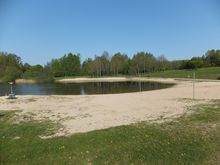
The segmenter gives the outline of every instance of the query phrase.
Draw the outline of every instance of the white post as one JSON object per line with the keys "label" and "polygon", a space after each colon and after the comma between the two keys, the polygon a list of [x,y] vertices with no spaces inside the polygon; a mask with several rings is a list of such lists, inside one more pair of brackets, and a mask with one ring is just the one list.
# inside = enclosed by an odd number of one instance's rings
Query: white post
{"label": "white post", "polygon": [[193,99],[195,99],[195,72],[193,72]]}

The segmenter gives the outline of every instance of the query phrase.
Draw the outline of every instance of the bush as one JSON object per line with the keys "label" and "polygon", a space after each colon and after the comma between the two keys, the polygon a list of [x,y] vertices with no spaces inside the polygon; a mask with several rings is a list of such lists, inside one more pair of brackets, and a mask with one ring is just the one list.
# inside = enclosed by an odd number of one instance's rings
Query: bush
{"label": "bush", "polygon": [[39,83],[43,83],[47,82],[49,83],[54,81],[53,75],[44,71],[36,72],[34,72],[26,71],[23,76],[24,79],[32,79],[38,82]]}
{"label": "bush", "polygon": [[34,65],[36,66],[31,66],[29,69],[24,72],[23,77],[25,79],[32,79],[40,83],[48,82],[49,83],[54,81],[54,79],[52,73],[43,68],[43,67],[39,65]]}
{"label": "bush", "polygon": [[5,71],[5,73],[2,79],[3,83],[4,82],[14,81],[21,76],[22,72],[21,70],[16,67],[12,66],[8,66]]}
{"label": "bush", "polygon": [[54,80],[53,75],[46,72],[41,72],[41,74],[40,72],[36,78],[35,76],[35,80],[39,83],[52,83]]}

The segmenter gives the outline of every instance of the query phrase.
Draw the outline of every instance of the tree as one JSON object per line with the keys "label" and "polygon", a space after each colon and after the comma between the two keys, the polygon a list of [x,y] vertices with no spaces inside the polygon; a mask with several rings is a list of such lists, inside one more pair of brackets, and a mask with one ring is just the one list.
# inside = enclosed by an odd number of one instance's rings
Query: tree
{"label": "tree", "polygon": [[21,76],[22,72],[23,71],[19,70],[16,66],[7,66],[5,72],[5,76],[4,74],[3,81],[5,82],[14,81]]}
{"label": "tree", "polygon": [[153,55],[153,54],[146,52],[144,58],[144,73],[147,72],[153,72],[155,70],[156,60],[154,56]]}
{"label": "tree", "polygon": [[22,67],[22,72],[24,72],[30,69],[31,65],[27,63],[25,63]]}
{"label": "tree", "polygon": [[49,72],[50,71],[55,77],[60,77],[65,75],[65,74],[61,67],[61,63],[59,59],[52,59],[51,62],[47,63],[47,65],[45,66]]}
{"label": "tree", "polygon": [[138,52],[138,53],[134,55],[131,61],[130,68],[130,73],[140,74],[141,73],[151,72],[155,70],[156,68],[156,59],[153,55],[153,54],[146,52],[147,53],[143,52]]}
{"label": "tree", "polygon": [[93,62],[91,58],[89,58],[85,60],[82,65],[82,74],[84,75],[88,75],[92,76],[94,72],[93,71]]}
{"label": "tree", "polygon": [[139,75],[140,73],[144,73],[145,65],[145,53],[143,52],[139,52],[133,56],[131,63],[130,69],[130,73],[138,74]]}
{"label": "tree", "polygon": [[23,78],[30,79],[34,79],[39,76],[40,73],[43,72],[43,66],[42,66],[38,64],[39,65],[30,66],[29,69],[24,72],[23,77]]}
{"label": "tree", "polygon": [[128,73],[128,56],[126,55],[124,55],[119,52],[115,54],[111,59],[110,63],[110,67],[111,73],[115,74],[116,75],[120,73],[120,74],[124,74]]}
{"label": "tree", "polygon": [[15,79],[20,77],[22,73],[22,62],[20,57],[14,54],[9,53],[0,52],[0,79],[2,79],[4,81],[14,81]]}
{"label": "tree", "polygon": [[163,71],[169,68],[169,62],[164,55],[161,55],[157,57],[157,71]]}
{"label": "tree", "polygon": [[69,53],[68,55],[64,55],[60,60],[61,64],[61,68],[63,71],[66,77],[67,76],[72,76],[79,75],[80,69],[80,58],[79,54],[75,55],[76,54]]}
{"label": "tree", "polygon": [[80,56],[79,54],[75,55],[76,54],[69,53],[68,55],[64,55],[64,56],[58,59],[52,59],[46,66],[46,68],[52,72],[55,77],[67,76],[71,76],[80,75],[81,66],[80,61]]}
{"label": "tree", "polygon": [[102,73],[101,75],[102,71],[101,73],[102,70],[101,65],[101,58],[100,57],[95,55],[95,58],[93,62],[93,66],[92,69],[94,74],[98,77],[100,76],[101,78]]}
{"label": "tree", "polygon": [[187,69],[195,69],[200,68],[204,66],[204,62],[202,58],[200,57],[193,57],[192,59],[187,62]]}
{"label": "tree", "polygon": [[53,82],[54,78],[53,80],[53,74],[49,71],[47,67],[44,67],[38,64],[37,65],[31,66],[30,66],[28,70],[26,70],[23,74],[23,78],[28,79],[32,79],[40,83],[45,82]]}
{"label": "tree", "polygon": [[104,51],[106,52],[102,52],[104,53],[100,56],[101,68],[101,75],[108,75],[110,72],[110,58],[108,52]]}
{"label": "tree", "polygon": [[215,49],[211,50],[207,51],[207,52],[205,57],[210,66],[220,66],[220,50],[213,50]]}
{"label": "tree", "polygon": [[95,56],[95,58],[93,62],[93,73],[97,74],[95,75],[98,76],[109,75],[110,71],[110,63],[109,56],[108,52],[104,52],[101,56]]}

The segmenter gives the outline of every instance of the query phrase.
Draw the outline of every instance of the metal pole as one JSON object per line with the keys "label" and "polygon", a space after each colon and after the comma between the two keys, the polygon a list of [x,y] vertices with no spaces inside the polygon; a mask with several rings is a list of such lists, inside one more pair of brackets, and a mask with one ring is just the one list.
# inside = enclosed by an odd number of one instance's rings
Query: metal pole
{"label": "metal pole", "polygon": [[193,72],[193,99],[195,99],[195,72]]}
{"label": "metal pole", "polygon": [[141,81],[139,81],[139,89],[140,93],[142,90],[141,85]]}

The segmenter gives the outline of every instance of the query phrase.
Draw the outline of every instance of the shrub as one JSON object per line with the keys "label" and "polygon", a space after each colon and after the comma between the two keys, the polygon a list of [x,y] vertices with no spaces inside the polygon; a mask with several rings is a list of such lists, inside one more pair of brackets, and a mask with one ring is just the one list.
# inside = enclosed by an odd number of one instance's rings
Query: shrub
{"label": "shrub", "polygon": [[3,83],[4,82],[14,81],[21,76],[22,72],[21,70],[16,67],[12,66],[8,66],[5,71],[5,73],[2,79]]}

